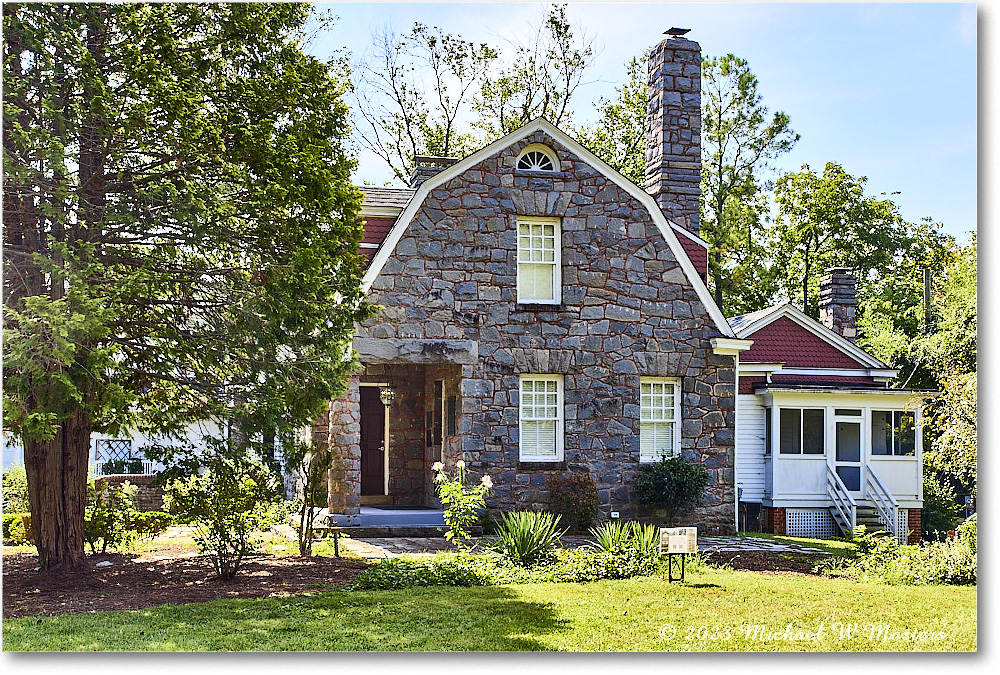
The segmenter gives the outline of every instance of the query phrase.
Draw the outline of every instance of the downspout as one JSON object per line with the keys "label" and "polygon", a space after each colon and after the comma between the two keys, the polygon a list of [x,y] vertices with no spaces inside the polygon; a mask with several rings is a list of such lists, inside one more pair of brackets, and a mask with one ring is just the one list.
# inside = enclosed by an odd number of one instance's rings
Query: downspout
{"label": "downspout", "polygon": [[738,351],[734,356],[734,413],[733,417],[734,423],[733,427],[734,435],[734,460],[733,464],[734,486],[734,510],[735,524],[734,531],[739,536],[739,485],[737,469],[738,465],[738,418],[739,378],[739,368],[740,356]]}

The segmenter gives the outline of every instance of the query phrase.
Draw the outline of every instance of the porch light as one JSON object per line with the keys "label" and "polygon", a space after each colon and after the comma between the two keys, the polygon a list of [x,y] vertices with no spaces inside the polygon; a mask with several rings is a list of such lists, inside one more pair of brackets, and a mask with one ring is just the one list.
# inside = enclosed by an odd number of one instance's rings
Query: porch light
{"label": "porch light", "polygon": [[391,406],[396,396],[395,389],[391,386],[380,387],[380,399],[384,406],[387,408]]}

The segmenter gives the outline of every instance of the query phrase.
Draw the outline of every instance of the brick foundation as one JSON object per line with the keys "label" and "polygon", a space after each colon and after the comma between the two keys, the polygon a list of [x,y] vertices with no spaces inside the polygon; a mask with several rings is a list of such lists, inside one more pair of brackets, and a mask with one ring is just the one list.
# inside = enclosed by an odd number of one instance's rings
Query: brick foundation
{"label": "brick foundation", "polygon": [[921,509],[907,509],[907,527],[909,532],[907,542],[909,544],[913,544],[919,542],[921,538],[922,527],[921,516]]}
{"label": "brick foundation", "polygon": [[778,535],[786,535],[786,509],[782,507],[761,507],[762,530],[765,532]]}
{"label": "brick foundation", "polygon": [[100,490],[103,485],[119,486],[127,481],[134,485],[138,486],[138,492],[134,500],[136,507],[139,511],[163,511],[163,489],[153,484],[155,475],[139,474],[115,474],[101,477],[95,479],[95,487]]}

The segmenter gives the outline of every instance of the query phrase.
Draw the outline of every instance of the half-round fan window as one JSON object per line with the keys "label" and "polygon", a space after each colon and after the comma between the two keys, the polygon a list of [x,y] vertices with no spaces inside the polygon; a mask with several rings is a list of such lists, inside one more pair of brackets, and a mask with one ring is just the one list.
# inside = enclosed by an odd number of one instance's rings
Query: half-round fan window
{"label": "half-round fan window", "polygon": [[538,145],[533,145],[526,148],[518,160],[517,167],[518,170],[538,171],[544,171],[551,172],[557,170],[556,162],[548,149]]}

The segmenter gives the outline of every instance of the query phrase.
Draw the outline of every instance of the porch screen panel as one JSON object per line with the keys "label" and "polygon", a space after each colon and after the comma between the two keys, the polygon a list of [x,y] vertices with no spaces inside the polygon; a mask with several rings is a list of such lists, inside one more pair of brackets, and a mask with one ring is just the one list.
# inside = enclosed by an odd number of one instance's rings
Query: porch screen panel
{"label": "porch screen panel", "polygon": [[799,454],[801,446],[801,409],[782,408],[780,411],[779,445],[781,454]]}
{"label": "porch screen panel", "polygon": [[802,413],[803,431],[802,435],[803,441],[803,454],[824,454],[825,425],[824,420],[824,411],[819,409],[804,409]]}
{"label": "porch screen panel", "polygon": [[520,454],[523,459],[557,460],[559,455],[558,431],[561,412],[561,405],[558,378],[522,378],[520,396]]}

